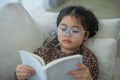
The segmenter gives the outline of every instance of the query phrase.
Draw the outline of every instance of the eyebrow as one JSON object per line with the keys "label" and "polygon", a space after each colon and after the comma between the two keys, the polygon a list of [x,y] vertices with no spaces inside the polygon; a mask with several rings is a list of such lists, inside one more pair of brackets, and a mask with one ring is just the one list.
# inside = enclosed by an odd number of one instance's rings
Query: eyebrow
{"label": "eyebrow", "polygon": [[63,23],[61,25],[68,27],[67,26],[67,25]]}
{"label": "eyebrow", "polygon": [[[63,23],[61,25],[68,27],[67,26],[67,25]],[[80,28],[79,26],[71,26],[73,27]]]}

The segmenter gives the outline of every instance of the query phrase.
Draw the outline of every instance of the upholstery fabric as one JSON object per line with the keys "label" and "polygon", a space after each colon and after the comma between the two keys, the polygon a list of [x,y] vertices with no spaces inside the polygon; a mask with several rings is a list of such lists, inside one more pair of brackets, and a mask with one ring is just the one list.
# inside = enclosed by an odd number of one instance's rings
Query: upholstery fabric
{"label": "upholstery fabric", "polygon": [[37,28],[34,28],[39,26],[33,21],[29,15],[25,10],[20,4],[9,4],[1,10],[0,11],[0,72],[1,70],[0,75],[0,79],[3,80],[13,80],[13,74],[15,71],[17,65],[20,64],[20,59],[18,53],[19,50],[24,49],[29,51],[33,51],[34,48],[40,47],[42,39],[37,30]]}
{"label": "upholstery fabric", "polygon": [[94,40],[90,39],[86,44],[86,46],[96,55],[98,59],[99,69],[100,69],[99,78],[98,80],[113,80],[115,77],[114,78],[115,74],[115,65],[116,53],[117,43],[115,39],[111,38],[107,38],[105,39],[92,39]]}

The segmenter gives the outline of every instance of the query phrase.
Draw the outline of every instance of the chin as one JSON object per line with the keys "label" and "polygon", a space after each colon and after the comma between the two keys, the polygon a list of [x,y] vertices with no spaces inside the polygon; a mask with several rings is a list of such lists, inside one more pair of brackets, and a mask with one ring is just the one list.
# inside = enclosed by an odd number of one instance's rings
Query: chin
{"label": "chin", "polygon": [[74,48],[69,45],[63,45],[63,47],[69,50],[72,50]]}

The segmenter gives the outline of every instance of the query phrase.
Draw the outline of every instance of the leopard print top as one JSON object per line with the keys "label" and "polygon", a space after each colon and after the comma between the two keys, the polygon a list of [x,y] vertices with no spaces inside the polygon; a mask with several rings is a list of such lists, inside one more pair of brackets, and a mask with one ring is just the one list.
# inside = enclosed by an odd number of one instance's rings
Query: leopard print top
{"label": "leopard print top", "polygon": [[75,51],[70,54],[66,54],[60,50],[59,46],[56,46],[55,43],[53,43],[49,46],[45,47],[37,48],[34,53],[39,56],[43,58],[46,64],[56,59],[61,58],[67,56],[76,55],[74,54],[79,54],[83,55],[83,64],[85,64],[89,69],[91,73],[93,80],[97,80],[99,71],[97,59],[95,55],[88,49],[84,46],[82,45],[79,49]]}

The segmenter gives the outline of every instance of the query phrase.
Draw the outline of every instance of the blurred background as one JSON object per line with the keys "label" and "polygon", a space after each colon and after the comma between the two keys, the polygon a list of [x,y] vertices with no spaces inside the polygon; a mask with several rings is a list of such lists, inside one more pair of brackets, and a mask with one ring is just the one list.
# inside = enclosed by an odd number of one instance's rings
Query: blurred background
{"label": "blurred background", "polygon": [[120,18],[120,0],[0,0],[0,8],[1,8],[7,4],[7,3],[14,2],[18,2],[22,4],[28,12],[34,12],[35,10],[46,11],[55,12],[59,12],[60,10],[61,9],[67,6],[74,5],[80,5],[84,6],[94,12],[97,17],[100,18],[104,18],[108,19],[113,18]]}
{"label": "blurred background", "polygon": [[73,5],[80,5],[84,6],[94,12],[98,18],[120,18],[120,0],[67,0],[66,2],[57,7],[55,7],[50,11],[58,11],[62,8],[66,6]]}

